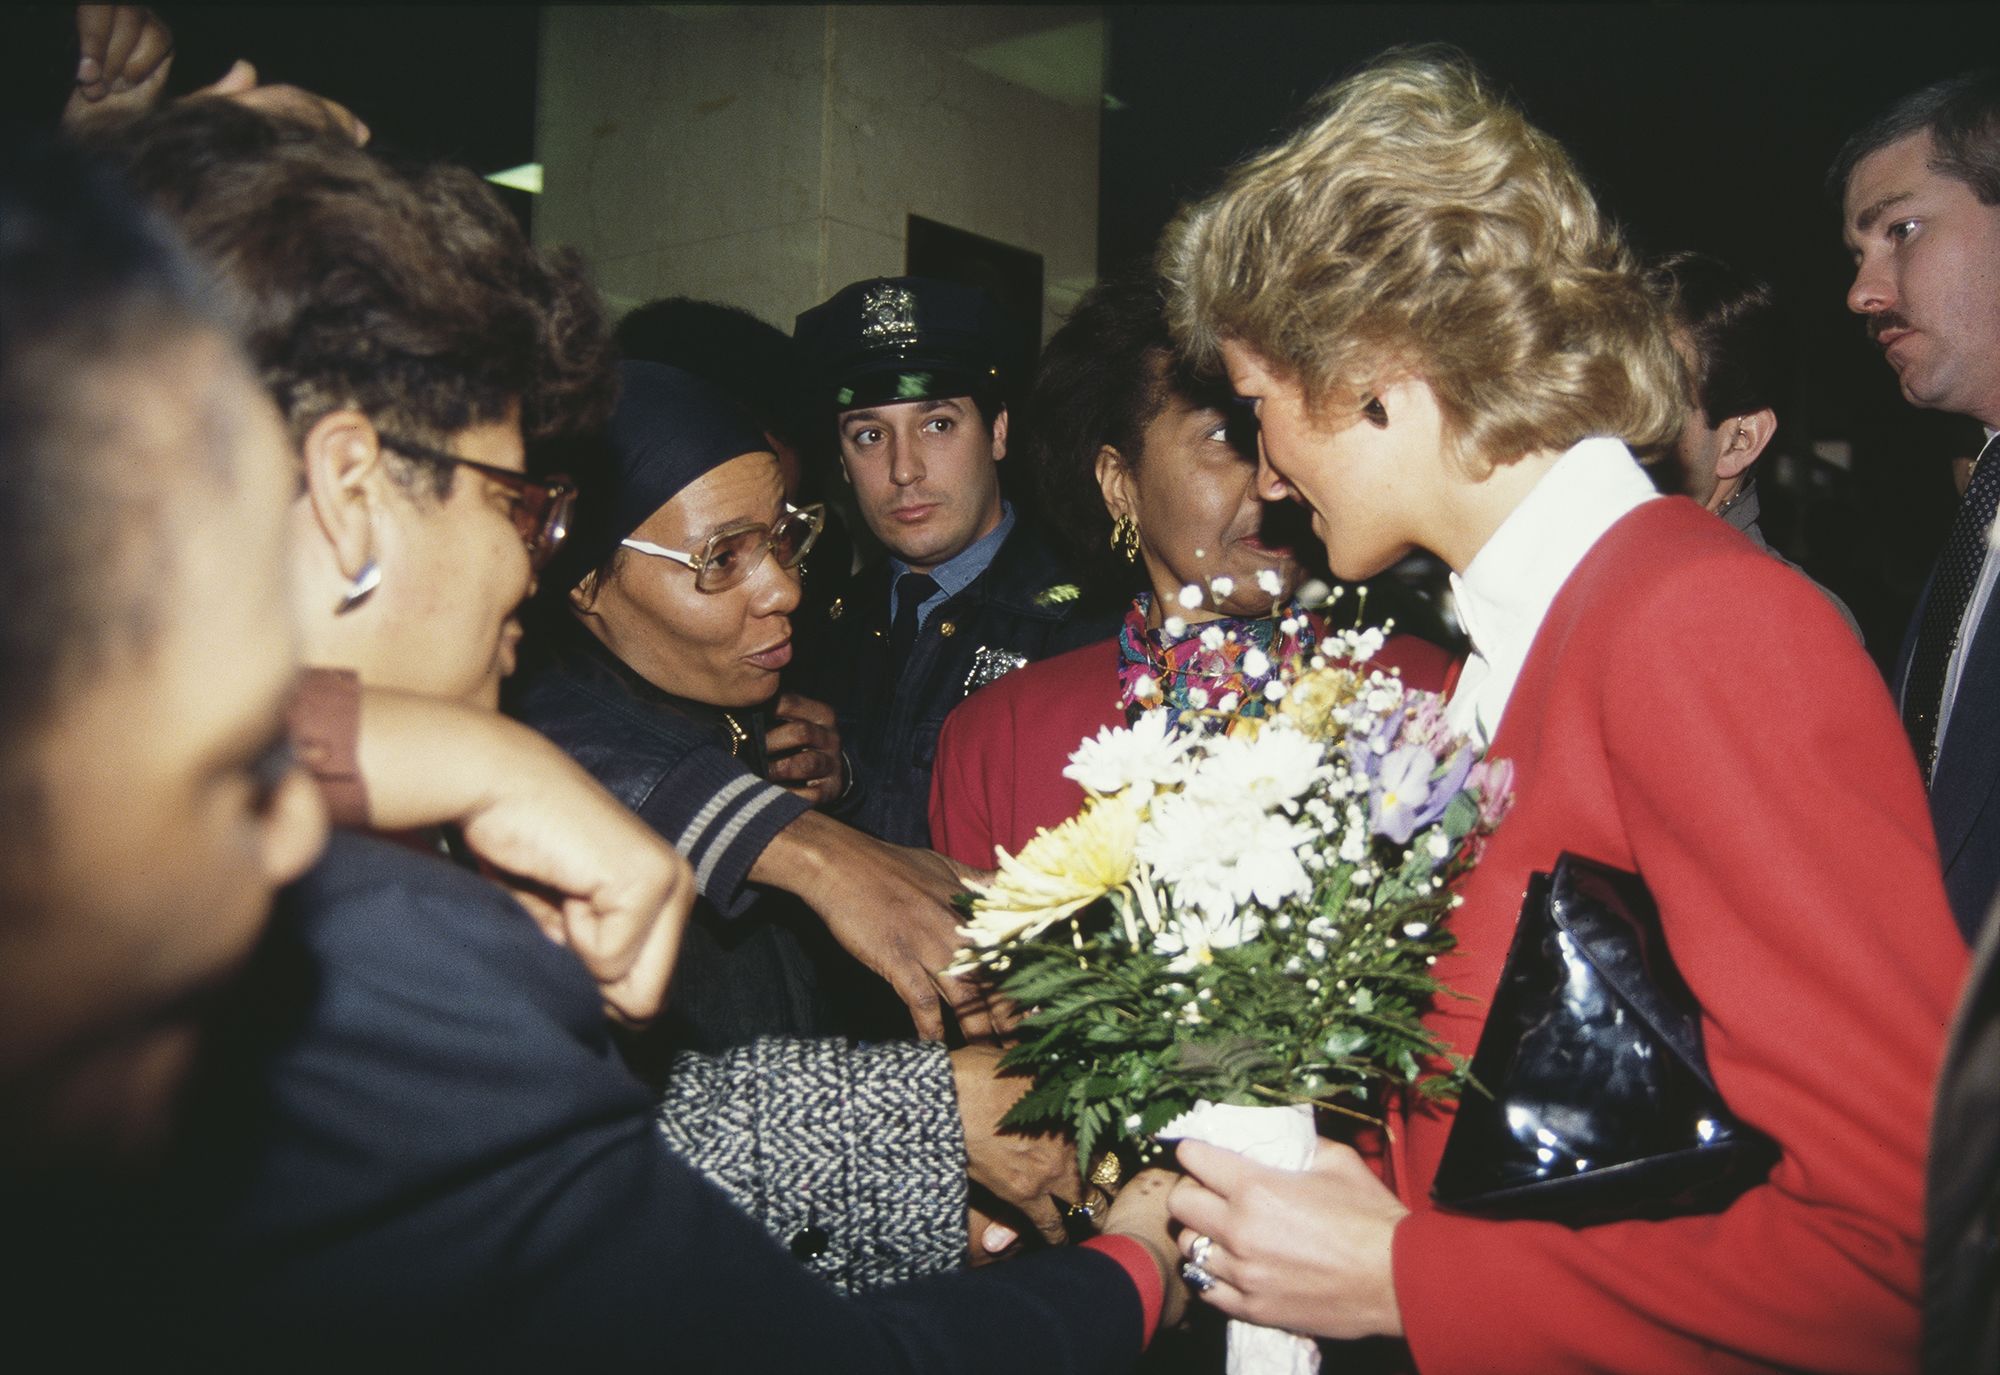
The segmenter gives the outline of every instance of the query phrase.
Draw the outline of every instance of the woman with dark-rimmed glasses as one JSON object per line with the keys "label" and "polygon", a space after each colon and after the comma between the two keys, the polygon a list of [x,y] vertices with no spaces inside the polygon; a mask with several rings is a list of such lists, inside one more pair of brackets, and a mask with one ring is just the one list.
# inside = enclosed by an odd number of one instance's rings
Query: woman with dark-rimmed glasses
{"label": "woman with dark-rimmed glasses", "polygon": [[[713,802],[696,827],[774,834],[809,806],[837,799],[846,777],[830,712],[806,699],[779,694],[779,673],[792,659],[790,618],[800,599],[798,568],[822,526],[822,508],[790,506],[770,443],[719,391],[677,368],[627,361],[605,452],[605,474],[581,514],[574,545],[553,566],[529,667],[513,702],[518,715],[568,751],[644,818],[656,799],[689,786],[689,765],[715,770]],[[719,1050],[768,1034],[806,1034],[828,1029],[816,993],[815,962],[840,957],[804,907],[781,895],[765,895],[725,913],[709,902],[699,904],[664,1021],[652,1038],[659,1049]],[[700,848],[676,815],[656,821],[666,838],[688,851]],[[755,786],[761,777],[789,790]]]}

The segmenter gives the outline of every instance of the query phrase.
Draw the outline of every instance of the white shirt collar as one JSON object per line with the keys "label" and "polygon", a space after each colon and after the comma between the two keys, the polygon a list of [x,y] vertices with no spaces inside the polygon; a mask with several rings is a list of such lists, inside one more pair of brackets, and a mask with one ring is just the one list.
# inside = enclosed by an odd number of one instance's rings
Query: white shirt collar
{"label": "white shirt collar", "polygon": [[1474,646],[1446,710],[1453,729],[1491,742],[1539,627],[1561,588],[1597,541],[1625,514],[1659,494],[1624,444],[1615,438],[1590,438],[1567,450],[1497,529],[1463,572],[1450,578],[1459,614]]}

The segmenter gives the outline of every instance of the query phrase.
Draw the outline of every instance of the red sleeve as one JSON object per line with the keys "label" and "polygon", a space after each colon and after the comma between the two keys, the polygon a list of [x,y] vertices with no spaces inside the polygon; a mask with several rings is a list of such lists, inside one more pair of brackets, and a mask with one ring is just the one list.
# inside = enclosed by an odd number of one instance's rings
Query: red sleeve
{"label": "red sleeve", "polygon": [[1091,1238],[1081,1243],[1081,1249],[1098,1251],[1117,1261],[1127,1274],[1139,1296],[1142,1309],[1142,1351],[1147,1347],[1159,1324],[1164,1302],[1164,1279],[1153,1255],[1142,1243],[1128,1236],[1104,1235]]}
{"label": "red sleeve", "polygon": [[1005,714],[991,709],[1000,699],[989,690],[971,695],[948,714],[942,728],[934,758],[929,807],[931,848],[968,867],[984,870],[994,868],[995,828],[988,797],[989,759],[997,727],[1005,723]]}
{"label": "red sleeve", "polygon": [[1726,578],[1701,562],[1642,588],[1603,646],[1574,647],[1565,663],[1602,677],[1602,739],[1620,823],[1660,908],[1671,952],[1701,1002],[1710,1067],[1732,1108],[1777,1139],[1784,1155],[1769,1179],[1719,1214],[1571,1230],[1551,1223],[1489,1221],[1420,1209],[1397,1227],[1394,1276],[1412,1351],[1425,1375],[1488,1371],[1804,1369],[1873,1372],[1915,1368],[1923,1163],[1930,1094],[1965,957],[1942,892],[1925,799],[1899,721],[1874,668],[1816,589],[1772,560],[1730,560]]}
{"label": "red sleeve", "polygon": [[1402,681],[1408,686],[1432,692],[1446,693],[1459,663],[1448,651],[1417,636],[1409,634],[1395,634],[1388,637],[1376,657],[1377,663],[1398,669]]}

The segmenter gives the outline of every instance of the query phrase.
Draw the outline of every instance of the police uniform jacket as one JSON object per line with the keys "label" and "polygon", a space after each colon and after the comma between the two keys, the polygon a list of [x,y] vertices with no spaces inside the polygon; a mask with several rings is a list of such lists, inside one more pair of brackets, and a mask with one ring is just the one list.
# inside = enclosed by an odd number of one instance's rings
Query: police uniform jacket
{"label": "police uniform jacket", "polygon": [[925,619],[902,670],[890,681],[889,654],[891,568],[885,560],[856,573],[807,644],[800,689],[833,705],[854,775],[854,790],[839,814],[856,827],[893,843],[927,847],[931,843],[927,816],[933,760],[945,716],[969,693],[1015,668],[1103,638],[1117,629],[1115,613],[1082,613],[1072,572],[1051,543],[1025,519],[1007,537],[984,572],[963,590],[934,608]]}

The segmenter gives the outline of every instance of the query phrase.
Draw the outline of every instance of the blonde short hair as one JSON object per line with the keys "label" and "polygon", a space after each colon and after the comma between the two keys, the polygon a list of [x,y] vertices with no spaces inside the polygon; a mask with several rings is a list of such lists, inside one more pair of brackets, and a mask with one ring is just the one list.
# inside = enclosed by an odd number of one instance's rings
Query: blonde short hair
{"label": "blonde short hair", "polygon": [[1183,211],[1166,233],[1160,260],[1175,337],[1197,363],[1213,363],[1221,341],[1236,341],[1299,382],[1315,412],[1358,404],[1370,385],[1414,373],[1432,387],[1454,448],[1495,463],[1609,434],[1645,453],[1670,443],[1683,422],[1687,393],[1682,366],[1618,230],[1603,218],[1565,151],[1487,86],[1464,57],[1432,48],[1390,54],[1317,96],[1299,129],[1277,146],[1237,166],[1214,197]]}

